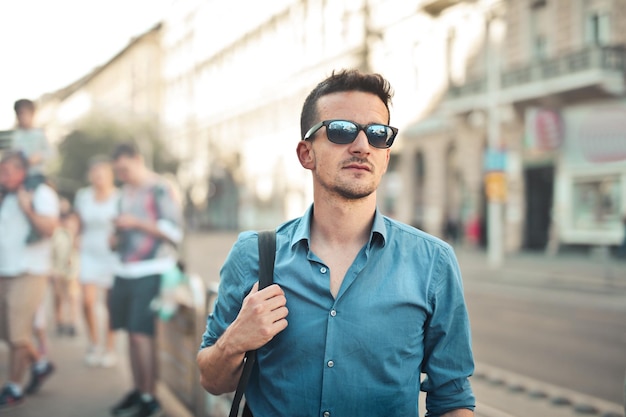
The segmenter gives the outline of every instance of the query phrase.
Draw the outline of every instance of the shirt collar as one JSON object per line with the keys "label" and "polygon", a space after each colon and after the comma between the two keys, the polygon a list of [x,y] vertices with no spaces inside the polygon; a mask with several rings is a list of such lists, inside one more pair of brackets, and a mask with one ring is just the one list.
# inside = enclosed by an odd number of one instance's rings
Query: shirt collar
{"label": "shirt collar", "polygon": [[[301,241],[305,240],[310,248],[311,226],[311,222],[313,215],[313,203],[301,218],[294,232],[291,242],[291,246],[292,248]],[[379,238],[382,246],[384,246],[387,238],[387,233],[384,216],[376,208],[372,229],[368,246],[370,246]]]}

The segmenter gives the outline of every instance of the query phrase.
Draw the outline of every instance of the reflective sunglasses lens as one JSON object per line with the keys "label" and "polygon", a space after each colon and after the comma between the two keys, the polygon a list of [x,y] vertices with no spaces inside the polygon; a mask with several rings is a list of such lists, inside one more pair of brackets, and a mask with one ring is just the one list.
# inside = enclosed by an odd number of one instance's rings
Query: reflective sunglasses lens
{"label": "reflective sunglasses lens", "polygon": [[334,121],[329,123],[327,127],[327,136],[330,141],[337,144],[347,144],[353,142],[357,136],[359,131],[358,127],[353,123],[346,121]]}
{"label": "reflective sunglasses lens", "polygon": [[380,148],[387,148],[387,140],[394,134],[390,127],[383,125],[370,125],[366,131],[366,135],[370,144],[375,147]]}

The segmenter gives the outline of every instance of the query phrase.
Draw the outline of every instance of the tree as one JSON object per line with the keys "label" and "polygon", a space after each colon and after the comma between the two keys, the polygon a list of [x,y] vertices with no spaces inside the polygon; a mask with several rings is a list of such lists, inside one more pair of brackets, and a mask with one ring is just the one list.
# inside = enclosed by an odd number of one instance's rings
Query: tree
{"label": "tree", "polygon": [[141,150],[148,165],[151,165],[154,170],[161,173],[175,173],[178,167],[178,162],[166,149],[155,125],[139,121],[124,123],[110,118],[96,117],[92,116],[81,121],[58,145],[59,163],[53,177],[61,193],[71,195],[79,188],[88,184],[86,175],[90,159],[97,155],[109,156],[118,144],[124,142],[134,142]]}

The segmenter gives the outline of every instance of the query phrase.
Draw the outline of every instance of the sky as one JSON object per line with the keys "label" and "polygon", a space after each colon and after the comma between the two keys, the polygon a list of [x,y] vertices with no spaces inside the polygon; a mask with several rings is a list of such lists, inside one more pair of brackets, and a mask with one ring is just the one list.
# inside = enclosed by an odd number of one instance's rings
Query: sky
{"label": "sky", "polygon": [[170,0],[22,0],[16,1],[0,0],[0,130],[13,128],[15,121],[13,102],[20,98],[36,99],[45,93],[55,91],[68,85],[80,78],[96,67],[106,62],[127,45],[131,38],[148,30],[162,18]]}

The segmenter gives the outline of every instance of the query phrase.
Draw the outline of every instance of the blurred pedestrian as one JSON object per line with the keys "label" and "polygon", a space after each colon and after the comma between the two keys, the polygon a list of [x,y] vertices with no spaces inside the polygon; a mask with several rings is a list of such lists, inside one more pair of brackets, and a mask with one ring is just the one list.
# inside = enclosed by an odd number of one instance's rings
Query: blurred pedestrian
{"label": "blurred pedestrian", "polygon": [[78,253],[78,235],[80,227],[80,222],[77,215],[72,209],[61,213],[60,223],[52,237],[52,268],[51,279],[54,290],[54,306],[56,327],[58,335],[76,336],[78,314],[78,276],[79,264]]}
{"label": "blurred pedestrian", "polygon": [[[47,280],[51,267],[51,247],[50,238],[58,224],[59,208],[58,197],[52,188],[45,184],[41,184],[32,191],[27,191],[24,186],[28,171],[28,161],[21,152],[6,152],[0,161],[0,185],[3,189],[3,196],[0,202],[0,237],[0,339],[8,341],[10,353],[8,381],[0,394],[0,409],[10,408],[23,402],[25,393],[29,394],[37,392],[43,383],[54,371],[54,364],[37,354],[37,350],[33,345],[32,337],[33,325],[37,309],[41,305],[47,286]],[[43,238],[33,243],[26,243],[32,226]],[[27,387],[23,388],[23,377],[31,364],[31,379]]]}
{"label": "blurred pedestrian", "polygon": [[[43,130],[34,127],[36,109],[34,101],[26,99],[19,99],[14,104],[14,110],[16,115],[17,127],[13,133],[12,144],[11,149],[22,152],[28,160],[29,167],[27,177],[24,182],[24,186],[27,191],[31,191],[37,188],[37,186],[45,182],[46,178],[44,173],[45,165],[51,157],[51,148],[45,135]],[[34,242],[40,238],[36,228],[31,228],[27,240],[29,242]]]}
{"label": "blurred pedestrian", "polygon": [[[80,251],[80,278],[83,307],[89,342],[84,362],[90,366],[113,367],[117,361],[115,350],[115,336],[109,325],[109,315],[108,303],[101,303],[103,299],[108,300],[109,292],[113,282],[113,277],[118,258],[109,246],[109,237],[114,233],[113,220],[117,216],[119,201],[119,193],[115,185],[112,164],[110,160],[104,157],[94,157],[89,163],[88,178],[91,185],[78,191],[75,198],[74,207],[81,220]],[[104,323],[106,334],[105,341],[101,347],[99,323]],[[103,311],[104,315],[103,320],[98,320],[98,310]]]}
{"label": "blurred pedestrian", "polygon": [[113,415],[132,415],[136,417],[156,416],[161,414],[161,407],[155,396],[155,385],[157,377],[157,355],[155,342],[156,312],[149,305],[159,294],[161,275],[175,268],[177,259],[175,247],[182,239],[182,210],[171,188],[165,180],[147,168],[136,146],[129,144],[120,144],[113,153],[114,167],[119,180],[124,184],[120,193],[119,214],[114,223],[116,231],[111,242],[118,252],[121,262],[116,274],[109,301],[111,313],[111,328],[116,329],[126,329],[129,336],[129,348],[134,387],[111,411]]}
{"label": "blurred pedestrian", "polygon": [[13,136],[12,149],[23,152],[27,157],[29,164],[29,169],[27,178],[25,182],[25,187],[29,190],[33,190],[39,184],[45,181],[44,169],[46,164],[52,154],[51,148],[45,135],[43,130],[34,127],[34,123],[36,110],[35,103],[27,99],[20,99],[15,102],[14,106],[17,122],[17,127],[14,132]]}
{"label": "blurred pedestrian", "polygon": [[[425,392],[428,415],[464,417],[473,415],[475,400],[468,378],[474,370],[468,318],[458,264],[451,246],[441,240],[381,214],[377,207],[377,189],[389,163],[390,149],[398,131],[389,125],[390,85],[381,75],[342,70],[321,82],[305,100],[301,116],[301,138],[296,149],[300,165],[313,173],[313,205],[300,217],[277,227],[274,284],[259,291],[258,233],[241,233],[222,268],[218,297],[213,314],[209,317],[198,357],[202,385],[213,395],[235,390],[241,375],[246,351],[259,349],[245,395],[250,410],[254,416],[390,416],[417,417],[420,390]],[[421,372],[427,374],[427,380],[420,382]]]}

